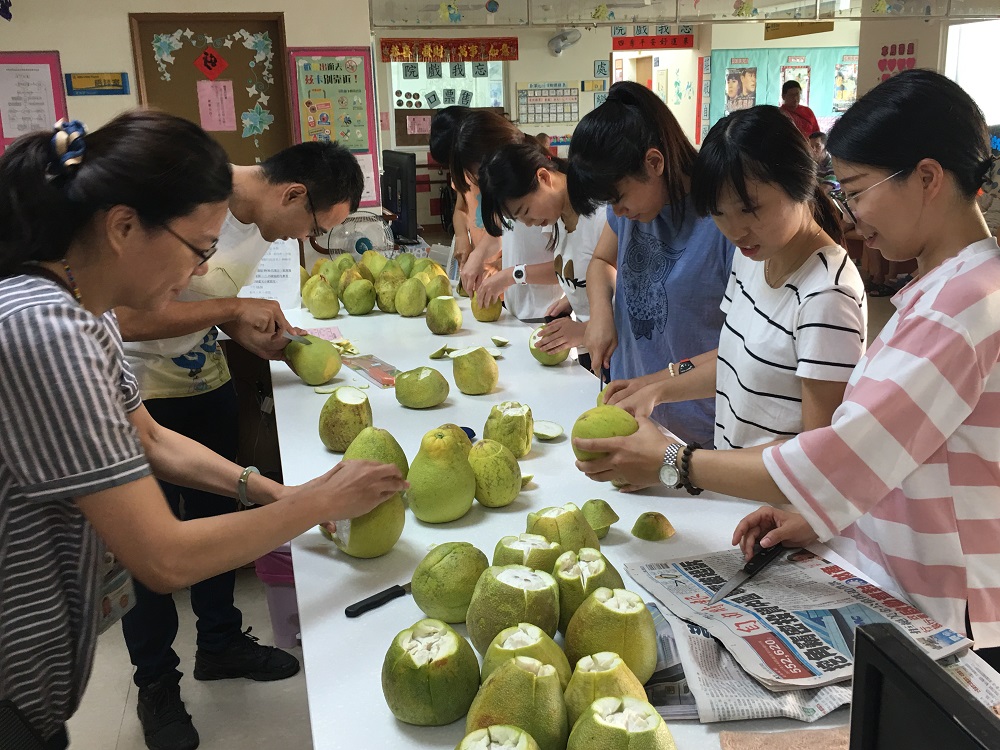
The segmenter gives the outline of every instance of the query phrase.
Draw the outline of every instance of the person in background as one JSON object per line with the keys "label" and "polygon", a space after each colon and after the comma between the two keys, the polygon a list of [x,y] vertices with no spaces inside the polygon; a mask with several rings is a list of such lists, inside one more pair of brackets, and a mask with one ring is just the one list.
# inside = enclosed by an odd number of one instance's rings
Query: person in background
{"label": "person in background", "polygon": [[[204,271],[155,315],[123,306],[116,310],[129,363],[137,379],[145,408],[156,422],[209,448],[233,462],[238,456],[238,401],[225,356],[216,339],[220,330],[250,352],[266,359],[282,359],[289,325],[276,302],[235,296],[253,279],[257,265],[274,240],[315,237],[342,223],[359,206],[364,178],[351,151],[335,143],[306,142],[281,151],[256,166],[233,166],[233,191],[214,255],[204,263]],[[197,733],[176,693],[180,659],[171,647],[179,629],[174,599],[136,583],[136,605],[121,621],[134,672],[133,679],[138,689],[138,712],[148,746],[154,750],[188,747],[197,742]],[[242,678],[264,681],[284,679],[298,672],[299,662],[293,655],[262,644],[243,630],[242,615],[234,603],[235,571],[229,571],[191,586],[191,607],[197,619],[197,649],[193,677],[200,680]],[[162,482],[162,489],[175,515],[183,520],[229,514],[238,509],[230,498]]]}
{"label": "person in background", "polygon": [[821,130],[815,115],[809,107],[800,104],[802,92],[802,88],[798,81],[788,80],[782,86],[781,95],[782,101],[781,110],[787,114],[805,138],[809,138],[811,134]]}
{"label": "person in background", "polygon": [[808,137],[808,142],[811,155],[817,166],[817,178],[823,188],[829,193],[840,190],[840,186],[837,180],[833,169],[832,158],[826,149],[827,135],[822,132],[818,131],[811,133]]}
{"label": "person in background", "polygon": [[[843,401],[829,427],[807,431],[777,446],[737,451],[682,450],[677,466],[690,493],[703,489],[768,503],[740,522],[732,539],[749,558],[755,544],[798,546],[824,541],[875,582],[896,589],[934,620],[974,639],[977,652],[995,668],[1000,667],[1000,459],[1000,411],[997,407],[1000,379],[1000,250],[976,203],[977,192],[996,163],[980,108],[956,83],[933,71],[909,70],[884,81],[863,96],[831,129],[828,146],[844,192],[843,207],[870,245],[892,260],[916,259],[917,277],[892,299],[897,310],[853,372]],[[638,432],[627,438],[574,442],[578,450],[615,451],[612,457],[576,464],[593,479],[655,482],[670,440],[642,418]]]}
{"label": "person in background", "polygon": [[538,133],[535,137],[539,144],[547,151],[551,149],[551,139],[549,135],[543,132],[544,133]]}
{"label": "person in background", "polygon": [[[550,308],[562,295],[548,249],[549,236],[540,226],[530,227],[517,223],[503,232],[502,238],[491,237],[474,250],[461,273],[463,287],[471,296],[489,276],[498,271],[511,273],[516,282],[504,292],[504,304],[508,312],[524,322],[541,322]],[[495,150],[507,144],[525,142],[526,136],[506,118],[489,111],[476,110],[464,120],[456,136],[452,153],[451,172],[457,188],[464,191],[478,190],[478,174],[480,166]]]}
{"label": "person in background", "polygon": [[[0,156],[0,571],[0,700],[11,701],[47,750],[60,750],[68,745],[65,723],[77,708],[91,673],[101,615],[103,566],[107,552],[149,588],[162,593],[179,590],[253,560],[320,523],[359,516],[407,486],[395,467],[367,462],[343,462],[321,477],[297,487],[279,485],[156,423],[140,401],[138,384],[125,358],[114,309],[126,306],[156,318],[195,277],[204,277],[229,208],[233,179],[225,150],[194,123],[164,113],[131,110],[88,135],[78,122],[60,122],[55,129],[22,136]],[[171,510],[155,478],[264,506],[252,511],[180,522]]]}
{"label": "person in background", "polygon": [[[719,308],[728,281],[734,249],[710,217],[698,217],[689,192],[696,154],[670,110],[653,92],[634,82],[618,82],[611,87],[607,102],[584,117],[574,132],[569,154],[568,189],[574,211],[584,216],[606,207],[607,223],[587,271],[587,289],[591,315],[584,340],[596,375],[610,369],[611,380],[628,380],[660,372],[673,363],[717,348],[725,315]],[[710,397],[656,406],[654,420],[695,443],[712,445],[715,424],[715,402]]]}
{"label": "person in background", "polygon": [[727,115],[744,107],[738,106],[738,99],[742,91],[740,81],[740,75],[738,71],[730,69],[726,74],[726,86],[725,90],[726,98],[725,110]]}
{"label": "person in background", "polygon": [[[543,351],[555,353],[577,346],[578,362],[587,369],[591,369],[590,358],[583,346],[589,310],[586,288],[586,273],[591,257],[607,223],[606,213],[600,210],[589,216],[579,216],[570,204],[566,181],[567,161],[554,156],[542,146],[529,143],[526,138],[525,143],[505,145],[498,149],[480,166],[478,181],[480,186],[485,228],[491,235],[498,236],[515,221],[530,227],[540,226],[550,232],[549,248],[554,252],[554,269],[565,296],[552,304],[545,314],[554,319],[547,323],[537,346]],[[482,303],[486,304],[515,283],[511,269],[505,269],[485,279],[478,291]]]}
{"label": "person in background", "polygon": [[726,316],[718,349],[679,363],[671,363],[668,371],[609,386],[604,401],[645,417],[657,403],[715,397],[715,445],[721,449],[749,448],[784,440],[807,430],[829,425],[834,410],[840,405],[848,377],[864,351],[867,321],[864,288],[858,272],[842,247],[839,213],[816,179],[814,163],[806,142],[778,108],[764,105],[735,113],[720,120],[707,135],[693,169],[691,194],[698,213],[712,217],[724,235],[739,248],[721,307]]}
{"label": "person in background", "polygon": [[[459,192],[456,188],[455,183],[451,178],[449,187],[456,192],[456,201],[453,216],[453,224],[455,239],[454,257],[462,269],[476,245],[484,240],[485,234],[481,221],[476,191]],[[456,133],[462,121],[472,110],[467,107],[455,105],[436,111],[431,121],[429,152],[434,161],[446,170],[450,167],[452,150]]]}

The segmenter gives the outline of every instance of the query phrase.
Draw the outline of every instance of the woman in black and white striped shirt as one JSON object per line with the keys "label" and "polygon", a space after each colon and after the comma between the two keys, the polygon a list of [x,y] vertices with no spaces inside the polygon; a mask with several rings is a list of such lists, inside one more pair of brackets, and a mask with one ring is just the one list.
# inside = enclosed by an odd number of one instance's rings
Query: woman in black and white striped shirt
{"label": "woman in black and white striped shirt", "polygon": [[[92,666],[100,611],[100,567],[107,549],[150,588],[166,593],[251,561],[321,521],[359,516],[405,486],[396,468],[362,462],[344,465],[301,487],[285,487],[233,464],[198,444],[156,425],[142,405],[135,380],[125,360],[113,307],[124,305],[153,313],[182,290],[194,274],[203,274],[225,216],[232,183],[226,152],[196,125],[163,113],[135,111],[121,115],[90,135],[75,121],[18,139],[0,158],[0,571],[0,700],[11,700],[46,748],[66,748],[65,722],[77,708]],[[239,495],[265,507],[255,511],[180,523],[170,510],[154,477],[232,497]]]}
{"label": "woman in black and white striped shirt", "polygon": [[760,106],[728,115],[711,129],[701,150],[692,175],[692,196],[699,213],[712,215],[722,232],[739,248],[721,308],[727,314],[718,349],[675,364],[663,372],[629,382],[625,388],[610,389],[605,400],[646,417],[656,403],[716,396],[716,448],[739,448],[763,445],[829,424],[834,411],[841,402],[848,377],[865,349],[867,313],[863,282],[838,241],[841,236],[839,216],[830,199],[817,185],[815,167],[805,139],[776,107]]}

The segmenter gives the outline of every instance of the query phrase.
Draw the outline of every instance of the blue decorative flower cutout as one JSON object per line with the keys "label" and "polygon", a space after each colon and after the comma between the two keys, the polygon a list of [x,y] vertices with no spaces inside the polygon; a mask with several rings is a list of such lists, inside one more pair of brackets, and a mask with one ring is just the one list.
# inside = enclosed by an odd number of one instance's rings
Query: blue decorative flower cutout
{"label": "blue decorative flower cutout", "polygon": [[245,138],[255,135],[263,134],[274,121],[274,116],[267,110],[263,109],[258,102],[255,107],[241,114],[241,121],[243,125],[242,137]]}

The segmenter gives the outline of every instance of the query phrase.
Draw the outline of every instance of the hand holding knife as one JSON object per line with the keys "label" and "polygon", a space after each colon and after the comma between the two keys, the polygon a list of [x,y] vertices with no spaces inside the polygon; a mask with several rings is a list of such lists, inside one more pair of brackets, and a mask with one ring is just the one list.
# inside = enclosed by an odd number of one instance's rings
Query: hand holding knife
{"label": "hand holding knife", "polygon": [[754,555],[737,574],[732,577],[727,583],[720,588],[710,600],[709,604],[715,604],[728,596],[734,591],[745,584],[758,573],[779,557],[782,552],[789,551],[783,545],[778,544],[766,549],[757,544],[754,548]]}

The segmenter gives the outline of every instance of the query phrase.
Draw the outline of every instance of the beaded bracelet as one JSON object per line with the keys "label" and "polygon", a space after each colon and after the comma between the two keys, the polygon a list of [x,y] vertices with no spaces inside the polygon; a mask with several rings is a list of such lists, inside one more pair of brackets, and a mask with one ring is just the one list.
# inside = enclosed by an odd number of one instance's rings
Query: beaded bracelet
{"label": "beaded bracelet", "polygon": [[682,484],[687,492],[694,496],[701,494],[703,490],[692,485],[690,478],[690,463],[691,457],[694,451],[700,449],[699,445],[693,443],[685,446],[681,454],[680,459],[679,466]]}

